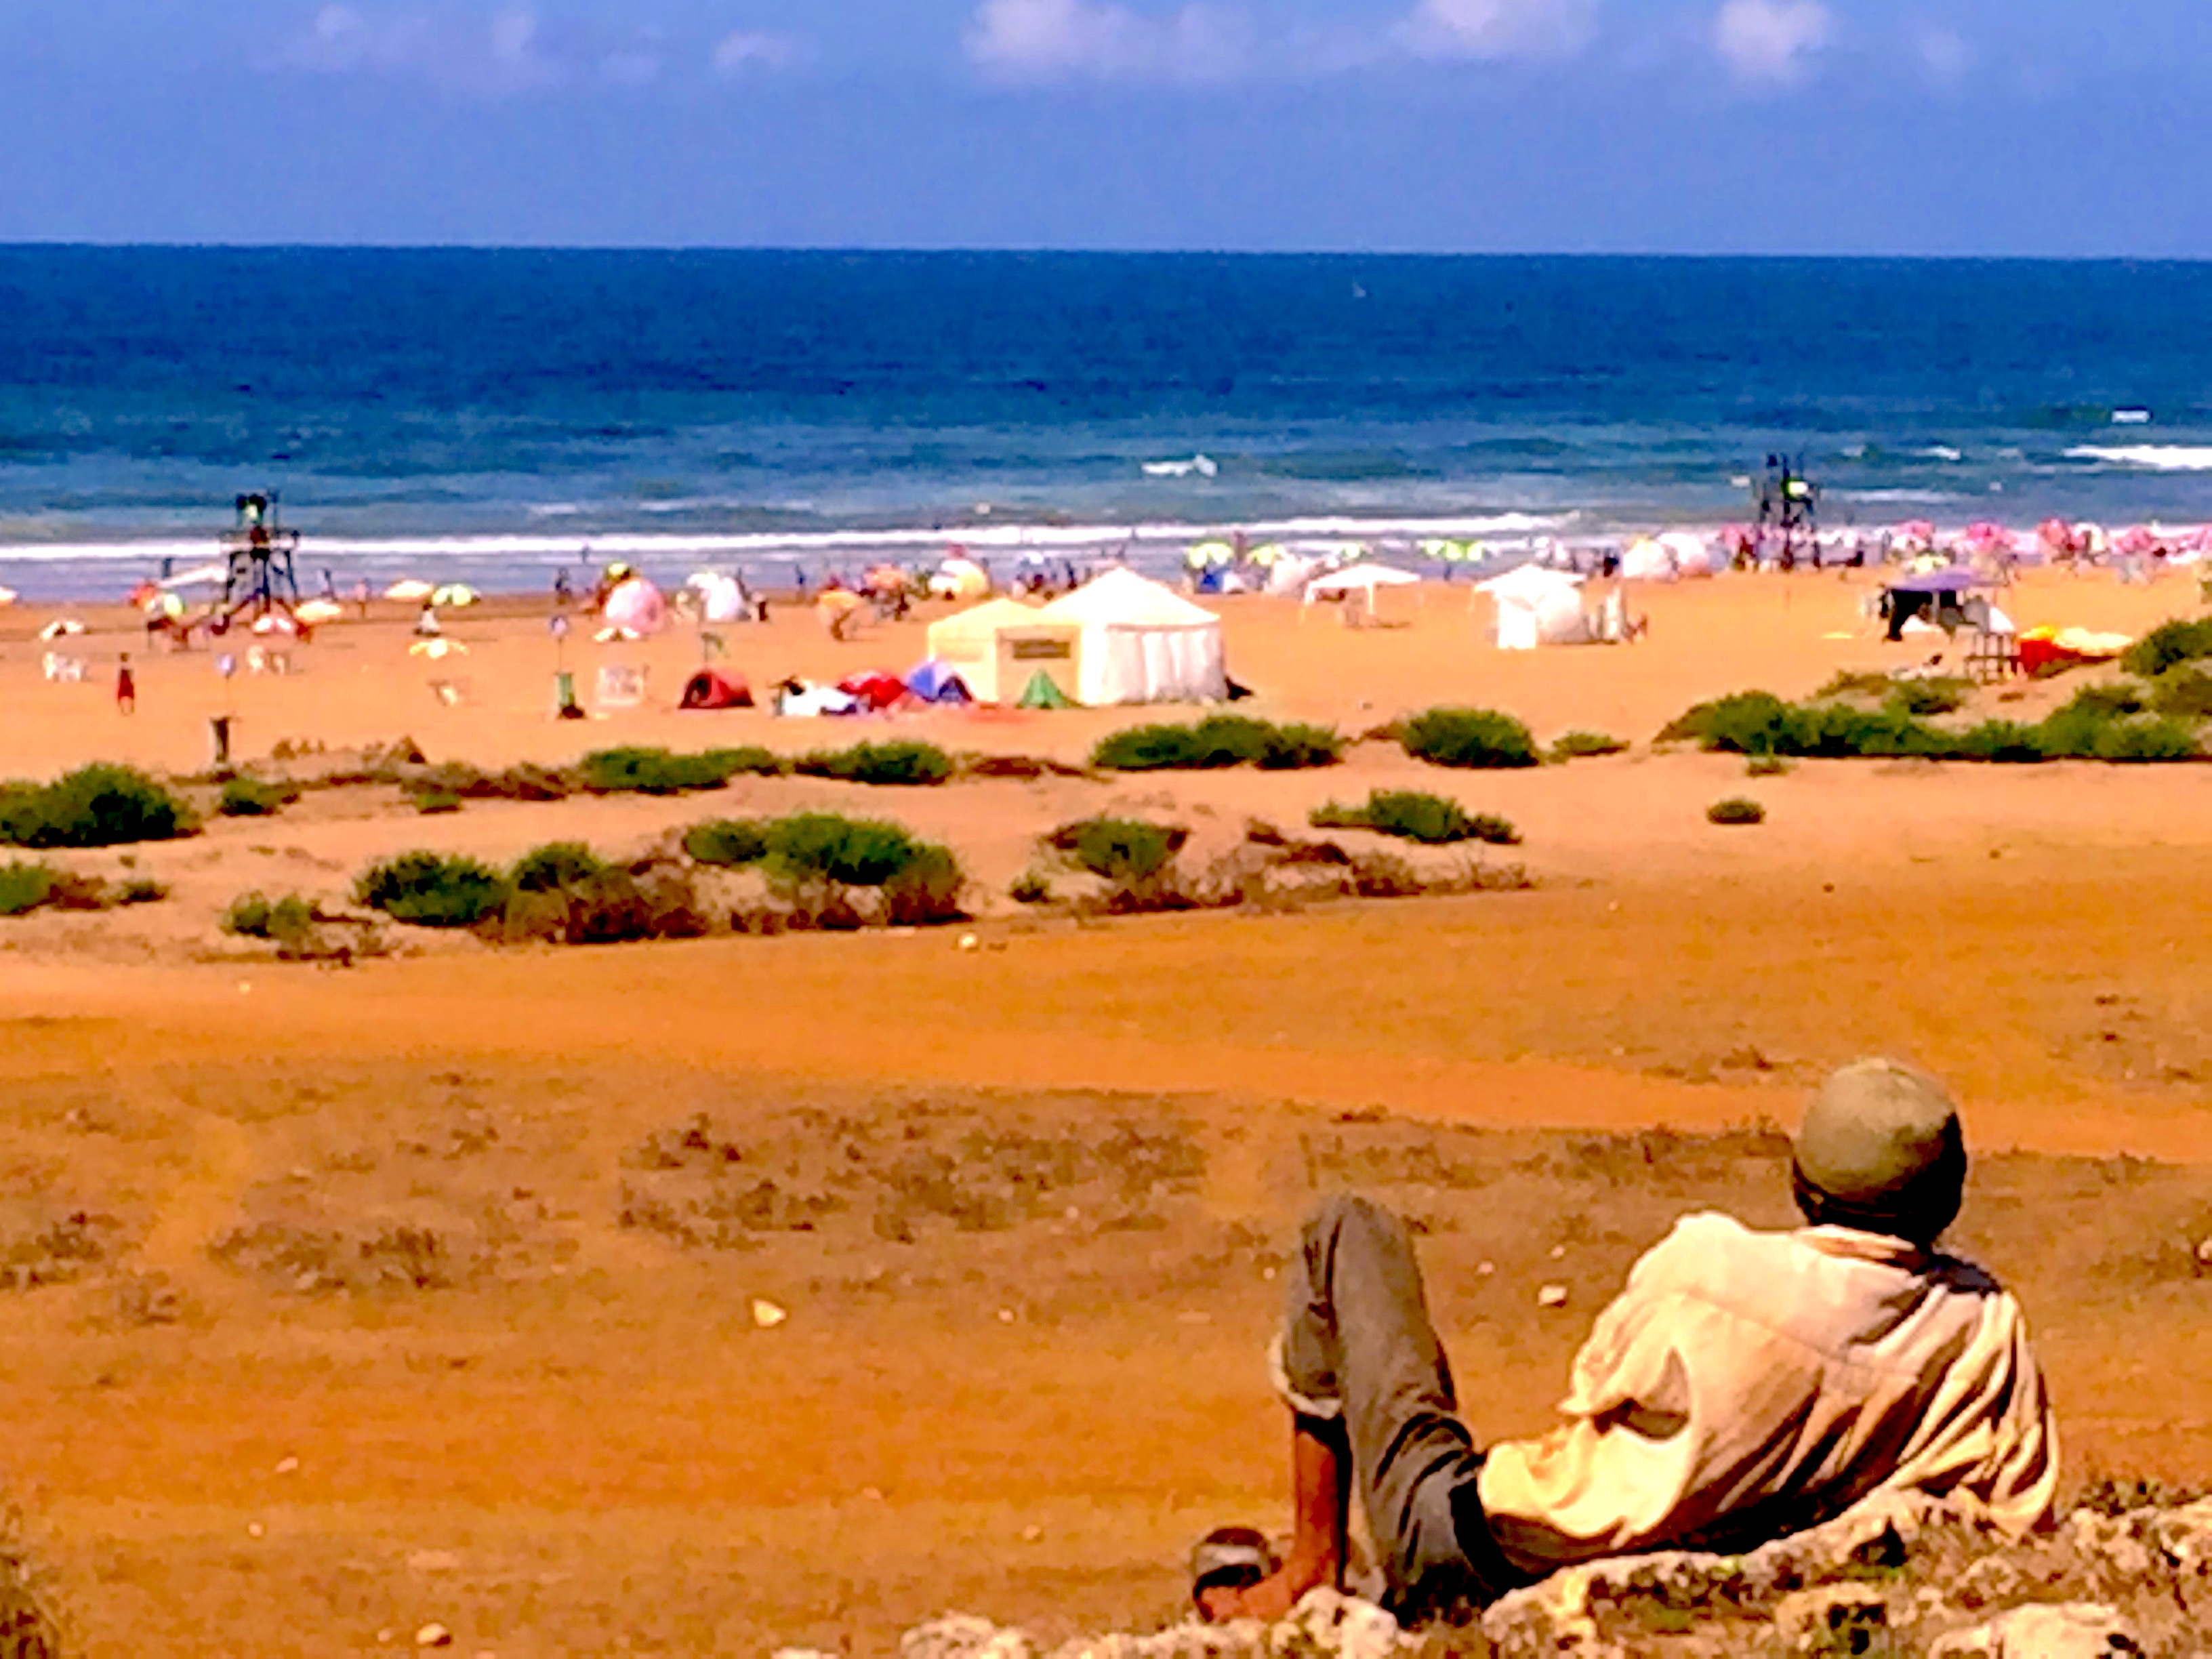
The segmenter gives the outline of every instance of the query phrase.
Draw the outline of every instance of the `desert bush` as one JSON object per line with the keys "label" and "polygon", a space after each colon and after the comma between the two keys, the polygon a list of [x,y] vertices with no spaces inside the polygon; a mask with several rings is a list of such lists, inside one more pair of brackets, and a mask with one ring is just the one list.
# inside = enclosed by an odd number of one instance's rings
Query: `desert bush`
{"label": "desert bush", "polygon": [[757,744],[707,750],[704,758],[712,763],[726,780],[741,775],[783,776],[793,769],[790,763],[773,751]]}
{"label": "desert bush", "polygon": [[1921,717],[1951,714],[1962,708],[1973,690],[1971,682],[1955,678],[1942,677],[1899,681],[1889,690],[1887,701],[1906,714]]}
{"label": "desert bush", "polygon": [[256,890],[239,896],[227,908],[219,923],[222,932],[238,937],[262,939],[282,945],[297,945],[305,943],[313,933],[317,917],[313,903],[295,894],[273,899]]}
{"label": "desert bush", "polygon": [[197,826],[185,804],[161,784],[130,768],[102,763],[86,766],[46,786],[15,785],[0,791],[0,843],[37,848],[103,847],[174,838],[191,833]]}
{"label": "desert bush", "polygon": [[252,817],[274,815],[300,798],[299,787],[288,783],[267,782],[240,775],[229,778],[222,785],[218,802],[218,812],[224,817]]}
{"label": "desert bush", "polygon": [[1550,748],[1549,757],[1556,763],[1579,758],[1602,757],[1626,751],[1631,746],[1627,741],[1603,732],[1583,730],[1567,732],[1555,740]]}
{"label": "desert bush", "polygon": [[2121,657],[2121,665],[2127,672],[2145,679],[2154,679],[2179,665],[2212,657],[2212,617],[2196,619],[2174,619],[2159,626],[2133,643]]}
{"label": "desert bush", "polygon": [[957,769],[951,757],[934,744],[914,741],[864,742],[842,750],[817,750],[799,757],[792,769],[801,775],[866,785],[889,787],[932,787],[947,782]]}
{"label": "desert bush", "polygon": [[507,884],[499,873],[473,859],[416,851],[380,861],[363,873],[356,885],[356,901],[403,922],[432,927],[471,927],[501,911],[507,896]]}
{"label": "desert bush", "polygon": [[1405,724],[1401,742],[1407,753],[1434,765],[1470,769],[1517,769],[1538,765],[1540,757],[1527,727],[1513,717],[1486,709],[1438,708],[1417,715]]}
{"label": "desert bush", "polygon": [[2114,712],[2106,702],[2077,697],[2035,727],[2036,744],[2043,759],[2090,759],[2112,763],[2174,762],[2195,758],[2199,752],[2195,735],[2190,726],[2167,718],[2141,718]]}
{"label": "desert bush", "polygon": [[641,876],[627,870],[602,866],[547,892],[562,902],[558,935],[566,944],[581,945],[702,937],[710,929],[689,882],[672,872],[655,870]]}
{"label": "desert bush", "polygon": [[1446,845],[1476,841],[1495,845],[1518,844],[1519,834],[1508,821],[1491,814],[1470,815],[1457,801],[1415,791],[1372,791],[1365,803],[1355,806],[1329,802],[1310,815],[1310,823],[1316,828],[1364,830],[1426,845]]}
{"label": "desert bush", "polygon": [[416,809],[419,815],[431,816],[459,813],[463,809],[463,796],[446,789],[425,789],[411,792],[411,797]]}
{"label": "desert bush", "polygon": [[576,774],[584,789],[592,793],[640,793],[665,795],[720,788],[733,774],[716,755],[678,755],[659,748],[621,747],[588,753],[579,764]]}
{"label": "desert bush", "polygon": [[2120,680],[2083,684],[2055,714],[2089,721],[2099,721],[2134,715],[2148,711],[2148,689],[2135,682]]}
{"label": "desert bush", "polygon": [[1055,894],[1048,877],[1039,872],[1033,870],[1025,872],[1011,884],[1009,893],[1015,902],[1025,905],[1040,905],[1053,902]]}
{"label": "desert bush", "polygon": [[2159,714],[2174,719],[2192,720],[2212,720],[2212,673],[2192,664],[2182,664],[2166,670],[2150,686],[2150,708]]}
{"label": "desert bush", "polygon": [[758,864],[767,854],[769,846],[766,826],[758,821],[738,819],[713,820],[693,826],[683,837],[684,852],[696,863],[720,867],[737,868]]}
{"label": "desert bush", "polygon": [[939,925],[963,919],[966,914],[963,903],[967,881],[951,852],[941,846],[923,843],[905,866],[882,886],[882,921],[890,927],[916,927]]}
{"label": "desert bush", "polygon": [[809,812],[772,821],[766,832],[769,843],[765,861],[771,878],[787,884],[821,881],[843,887],[880,888],[905,871],[926,847],[901,825],[881,820],[853,818],[834,814]]}
{"label": "desert bush", "polygon": [[1291,770],[1316,769],[1337,764],[1341,758],[1345,742],[1334,729],[1310,724],[1290,724],[1268,727],[1255,763],[1261,770]]}
{"label": "desert bush", "polygon": [[1341,757],[1344,740],[1333,729],[1310,725],[1277,726],[1245,716],[1216,714],[1192,725],[1166,724],[1134,726],[1109,734],[1095,746],[1091,764],[1107,770],[1221,769],[1247,764],[1270,770],[1308,769],[1335,764]]}
{"label": "desert bush", "polygon": [[0,867],[0,917],[17,917],[32,912],[46,905],[59,872],[52,866],[42,863],[13,860]]}
{"label": "desert bush", "polygon": [[1706,817],[1709,822],[1717,825],[1755,825],[1764,822],[1766,810],[1758,802],[1745,798],[1735,797],[1717,801],[1707,809]]}
{"label": "desert bush", "polygon": [[1747,758],[1745,770],[1748,777],[1765,777],[1785,775],[1792,769],[1792,763],[1774,755],[1756,755]]}
{"label": "desert bush", "polygon": [[1994,719],[1978,723],[1956,736],[1952,745],[1952,757],[1964,760],[2000,763],[2032,763],[2045,759],[2036,727],[2013,721]]}
{"label": "desert bush", "polygon": [[574,842],[548,843],[521,855],[509,873],[509,885],[516,891],[532,893],[556,891],[585,881],[602,872],[608,866],[587,845]]}
{"label": "desert bush", "polygon": [[1753,690],[1699,703],[1674,720],[1656,735],[1658,743],[1694,742],[1705,750],[1753,755],[1781,752],[1788,741],[1790,706],[1771,693]]}
{"label": "desert bush", "polygon": [[1046,845],[1076,868],[1119,886],[1153,882],[1168,871],[1189,839],[1190,830],[1182,826],[1162,825],[1139,820],[1094,817],[1061,825],[1046,838]]}
{"label": "desert bush", "polygon": [[125,878],[114,890],[113,902],[118,906],[131,906],[162,901],[168,896],[169,889],[158,879],[143,877]]}
{"label": "desert bush", "polygon": [[1887,673],[1881,671],[1858,671],[1839,670],[1813,695],[1817,701],[1855,696],[1879,700],[1888,696],[1898,683]]}

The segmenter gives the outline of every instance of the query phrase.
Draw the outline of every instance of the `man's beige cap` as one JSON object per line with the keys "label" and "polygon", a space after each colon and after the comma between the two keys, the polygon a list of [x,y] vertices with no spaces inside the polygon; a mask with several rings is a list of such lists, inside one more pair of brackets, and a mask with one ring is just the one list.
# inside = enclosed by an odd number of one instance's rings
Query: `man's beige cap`
{"label": "man's beige cap", "polygon": [[1870,1205],[1906,1194],[1961,1141],[1956,1107],[1941,1083],[1922,1072],[1890,1059],[1869,1057],[1847,1065],[1828,1079],[1807,1108],[1796,1142],[1796,1164],[1806,1182],[1825,1194],[1854,1206]]}

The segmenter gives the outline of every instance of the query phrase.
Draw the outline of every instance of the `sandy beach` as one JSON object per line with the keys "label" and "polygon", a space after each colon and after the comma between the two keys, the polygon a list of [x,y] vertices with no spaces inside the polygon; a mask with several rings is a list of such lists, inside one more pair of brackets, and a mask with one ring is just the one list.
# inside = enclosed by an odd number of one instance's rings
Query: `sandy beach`
{"label": "sandy beach", "polygon": [[[918,791],[750,778],[708,796],[483,802],[424,817],[395,788],[336,789],[174,842],[51,857],[88,873],[150,875],[170,896],[125,910],[0,921],[0,1076],[8,1089],[0,1206],[14,1277],[0,1471],[87,1654],[377,1652],[440,1620],[464,1653],[765,1652],[787,1642],[883,1653],[908,1623],[955,1606],[1051,1630],[1136,1625],[1176,1611],[1188,1543],[1221,1521],[1282,1523],[1281,1425],[1261,1368],[1285,1233],[1317,1193],[1357,1183],[1421,1216],[1449,1342],[1478,1434],[1539,1430],[1590,1317],[1676,1213],[1714,1203],[1777,1225],[1789,1214],[1774,1135],[1825,1067],[1871,1049],[1916,1058],[1956,1085],[1979,1160],[1958,1244],[2021,1291],[2060,1407],[2069,1470],[2212,1482],[2212,1327],[2189,1249],[2212,1225],[2212,767],[1805,763],[1777,777],[1650,740],[1694,701],[1753,687],[1802,696],[1838,673],[1924,663],[1943,641],[1881,642],[1857,572],[1639,586],[1651,634],[1638,646],[1496,653],[1464,586],[1385,599],[1394,626],[1354,630],[1279,600],[1224,600],[1230,666],[1258,714],[1362,732],[1435,703],[1505,709],[1547,741],[1578,728],[1630,739],[1626,754],[1516,773],[1439,773],[1374,741],[1329,771],[970,779]],[[857,722],[671,708],[702,647],[684,629],[638,646],[563,647],[586,693],[602,661],[649,668],[647,706],[578,724],[549,719],[556,657],[542,603],[514,598],[447,617],[465,653],[425,664],[401,606],[323,630],[282,675],[218,677],[209,653],[149,651],[127,611],[84,610],[84,684],[41,678],[40,610],[0,614],[0,776],[46,777],[97,758],[185,776],[207,767],[209,718],[232,715],[240,762],[411,739],[434,761],[563,763],[612,744],[805,750],[891,734],[1079,764],[1099,734],[1149,714],[934,711]],[[822,806],[890,817],[954,848],[975,884],[975,951],[940,931],[552,950],[399,930],[400,951],[343,969],[280,963],[216,925],[240,891],[296,891],[339,902],[368,860],[418,846],[501,860],[556,839],[635,856],[702,818]],[[1105,922],[1028,913],[1006,893],[1053,824],[1105,811],[1189,823],[1200,844],[1383,786],[1433,790],[1516,824],[1523,890]],[[939,608],[841,644],[792,606],[722,634],[752,684],[913,665]],[[2133,633],[2199,608],[2194,580],[2136,587],[2039,572],[2007,597],[2015,619]],[[2084,676],[1978,692],[1974,711],[2032,719],[2072,695]],[[1729,793],[1767,805],[1758,829],[1717,829],[1704,809]],[[112,676],[119,651],[137,668],[138,712],[116,713]]]}

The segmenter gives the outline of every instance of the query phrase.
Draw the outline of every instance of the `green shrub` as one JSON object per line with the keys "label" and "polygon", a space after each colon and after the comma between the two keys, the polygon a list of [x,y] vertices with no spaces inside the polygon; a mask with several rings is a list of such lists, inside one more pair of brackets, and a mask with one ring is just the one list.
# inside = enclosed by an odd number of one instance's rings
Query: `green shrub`
{"label": "green shrub", "polygon": [[1443,708],[1427,711],[1406,722],[1401,740],[1407,753],[1434,765],[1472,769],[1515,769],[1537,766],[1540,758],[1528,727],[1510,716],[1485,709]]}
{"label": "green shrub", "polygon": [[710,821],[694,826],[685,833],[682,845],[686,854],[697,863],[720,867],[744,867],[759,863],[770,850],[766,825],[753,820],[727,819]]}
{"label": "green shrub", "polygon": [[1778,696],[1765,691],[1750,691],[1697,704],[1663,728],[1656,740],[1661,743],[1691,741],[1707,750],[1753,755],[1784,752],[1790,736],[1790,706]]}
{"label": "green shrub", "polygon": [[767,868],[772,878],[788,883],[822,881],[845,887],[880,888],[907,869],[926,847],[901,825],[880,820],[853,818],[834,814],[810,812],[773,821],[768,827]]}
{"label": "green shrub", "polygon": [[1898,684],[1887,672],[1878,671],[1838,671],[1813,695],[1815,700],[1831,700],[1854,696],[1879,701],[1888,697]]}
{"label": "green shrub", "polygon": [[2179,664],[2212,657],[2212,617],[2194,620],[2175,619],[2158,626],[2130,646],[2121,658],[2121,665],[2129,672],[2145,679],[2154,679]]}
{"label": "green shrub", "polygon": [[1748,757],[1746,763],[1746,775],[1753,777],[1765,777],[1785,775],[1792,769],[1792,763],[1773,755],[1758,755]]}
{"label": "green shrub", "polygon": [[513,866],[508,883],[517,892],[553,892],[573,886],[602,872],[608,866],[588,846],[579,842],[547,843],[523,855]]}
{"label": "green shrub", "polygon": [[2079,717],[2094,722],[2146,713],[2149,706],[2149,692],[2143,685],[2130,681],[2123,680],[2083,684],[2054,716]]}
{"label": "green shrub", "polygon": [[1078,869],[1118,886],[1134,886],[1156,882],[1167,874],[1189,838],[1190,831],[1182,826],[1162,825],[1138,820],[1093,817],[1061,825],[1045,838],[1045,844]]}
{"label": "green shrub", "polygon": [[1033,906],[1052,902],[1055,896],[1049,878],[1040,872],[1033,870],[1026,872],[1013,882],[1009,890],[1010,896],[1018,903]]}
{"label": "green shrub", "polygon": [[158,782],[129,768],[102,763],[86,766],[46,786],[16,785],[0,791],[0,842],[35,848],[103,847],[174,838],[191,833],[196,826],[185,803]]}
{"label": "green shrub", "polygon": [[1310,725],[1278,726],[1242,715],[1214,715],[1191,725],[1155,725],[1130,727],[1109,734],[1094,747],[1091,764],[1107,770],[1221,769],[1247,764],[1269,770],[1309,769],[1334,765],[1341,758],[1344,741],[1334,729]]}
{"label": "green shrub", "polygon": [[0,917],[18,917],[30,913],[46,904],[59,872],[44,863],[14,860],[0,866]]}
{"label": "green shrub", "polygon": [[922,843],[903,869],[882,885],[883,922],[890,927],[916,927],[938,925],[963,919],[966,879],[951,852],[940,845]]}
{"label": "green shrub", "polygon": [[2154,718],[2111,723],[2097,736],[2094,757],[2101,762],[2126,763],[2173,763],[2197,759],[2202,754],[2194,730],[2188,725],[2170,719]]}
{"label": "green shrub", "polygon": [[471,859],[416,851],[374,864],[356,882],[356,902],[387,914],[398,921],[431,927],[471,927],[500,911],[507,899],[507,884],[498,872]]}
{"label": "green shrub", "polygon": [[140,877],[125,879],[115,890],[113,902],[116,905],[125,907],[162,901],[168,896],[169,888],[155,878]]}
{"label": "green shrub", "polygon": [[866,785],[889,787],[933,787],[949,781],[956,771],[955,763],[944,750],[930,744],[909,741],[863,742],[846,750],[817,751],[800,757],[793,765],[798,774]]}
{"label": "green shrub", "polygon": [[1361,829],[1426,845],[1448,845],[1475,841],[1494,845],[1517,845],[1520,836],[1510,822],[1490,814],[1471,815],[1455,800],[1417,792],[1373,791],[1364,805],[1353,806],[1331,803],[1316,810],[1309,818],[1313,827],[1326,829]]}
{"label": "green shrub", "polygon": [[416,811],[422,815],[441,815],[459,813],[463,808],[463,798],[459,794],[442,789],[429,789],[413,793],[413,800]]}
{"label": "green shrub", "polygon": [[223,783],[218,803],[218,812],[224,817],[250,817],[274,815],[297,799],[301,791],[295,786],[287,783],[265,782],[241,775],[230,778]]}
{"label": "green shrub", "polygon": [[1554,741],[1548,756],[1553,762],[1566,762],[1573,759],[1602,757],[1626,751],[1631,746],[1627,741],[1606,733],[1593,731],[1577,730],[1566,732]]}
{"label": "green shrub", "polygon": [[684,756],[653,748],[621,747],[588,753],[579,764],[576,773],[583,787],[590,793],[665,795],[720,788],[733,774],[714,754]]}
{"label": "green shrub", "polygon": [[658,872],[641,878],[626,870],[602,866],[563,886],[559,896],[565,902],[559,934],[564,943],[580,945],[617,944],[702,936],[709,930],[687,882]]}
{"label": "green shrub", "polygon": [[257,890],[237,896],[225,911],[219,924],[224,933],[240,937],[264,939],[286,945],[301,945],[312,935],[317,918],[313,904],[295,894],[272,900]]}
{"label": "green shrub", "polygon": [[2013,721],[1994,719],[1979,723],[1954,737],[1950,753],[1957,759],[1999,763],[2033,763],[2045,759],[2038,728]]}
{"label": "green shrub", "polygon": [[1908,715],[1923,717],[1953,713],[1962,708],[1973,690],[1971,682],[1954,677],[1900,680],[1889,690],[1887,701]]}
{"label": "green shrub", "polygon": [[2212,719],[2212,673],[2190,663],[2166,669],[2151,685],[2150,707],[2160,714],[2175,719],[2192,720]]}
{"label": "green shrub", "polygon": [[1345,742],[1334,729],[1310,724],[1291,724],[1269,727],[1255,763],[1260,769],[1271,771],[1317,769],[1340,763]]}
{"label": "green shrub", "polygon": [[1709,822],[1717,825],[1755,825],[1764,822],[1766,810],[1757,801],[1738,797],[1724,799],[1716,802],[1707,809],[1706,817]]}
{"label": "green shrub", "polygon": [[725,780],[740,775],[783,776],[792,769],[790,763],[783,757],[763,747],[754,745],[730,748],[718,748],[706,751],[704,759],[713,763]]}

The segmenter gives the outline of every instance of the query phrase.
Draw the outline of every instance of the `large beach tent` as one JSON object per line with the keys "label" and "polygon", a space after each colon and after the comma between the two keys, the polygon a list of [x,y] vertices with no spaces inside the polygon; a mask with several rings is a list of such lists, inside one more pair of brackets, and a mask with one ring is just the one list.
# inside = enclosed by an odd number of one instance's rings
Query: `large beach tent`
{"label": "large beach tent", "polygon": [[685,684],[679,703],[681,709],[706,711],[753,708],[755,700],[748,683],[741,677],[724,671],[701,668]]}
{"label": "large beach tent", "polygon": [[1497,615],[1497,644],[1499,649],[1533,649],[1540,646],[1586,642],[1590,636],[1579,592],[1581,576],[1529,564],[1477,585],[1495,602]]}
{"label": "large beach tent", "polygon": [[977,702],[994,704],[1013,702],[1036,673],[1044,672],[1072,699],[1077,692],[1077,657],[1081,630],[1071,623],[1046,622],[1042,609],[1004,598],[938,621],[927,629],[927,647],[931,660],[955,672]]}
{"label": "large beach tent", "polygon": [[1086,706],[1216,701],[1229,694],[1221,619],[1161,586],[1124,568],[1117,568],[1042,609],[1039,620],[1074,627],[1080,631],[1075,700]]}
{"label": "large beach tent", "polygon": [[658,587],[642,577],[633,575],[619,582],[608,595],[602,611],[608,626],[638,636],[659,632],[668,622],[668,607]]}

